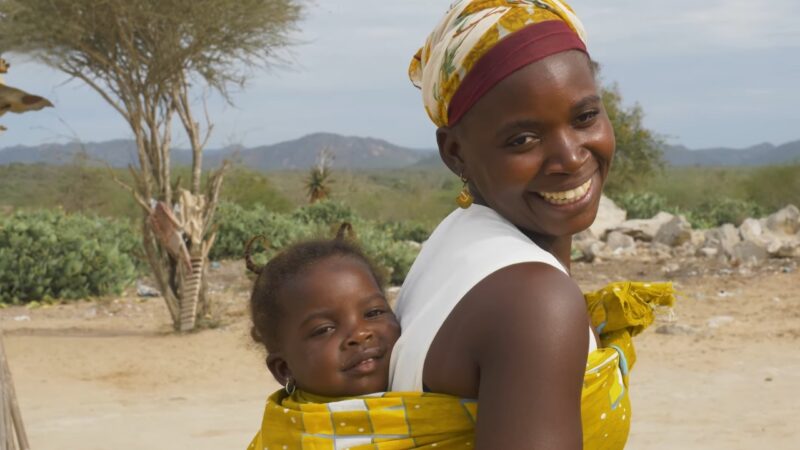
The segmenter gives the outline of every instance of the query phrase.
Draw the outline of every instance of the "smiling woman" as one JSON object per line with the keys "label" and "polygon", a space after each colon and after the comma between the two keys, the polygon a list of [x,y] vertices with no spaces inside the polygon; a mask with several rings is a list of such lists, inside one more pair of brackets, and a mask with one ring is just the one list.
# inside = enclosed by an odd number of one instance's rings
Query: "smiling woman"
{"label": "smiling woman", "polygon": [[[475,436],[476,448],[554,449],[623,448],[628,432],[627,392],[610,382],[590,388],[584,376],[593,369],[590,363],[602,351],[592,330],[581,291],[569,275],[572,235],[589,227],[594,220],[615,149],[614,133],[600,98],[581,23],[570,8],[559,0],[513,0],[499,1],[457,0],[411,62],[410,76],[421,90],[425,109],[438,128],[436,135],[442,161],[465,183],[461,197],[473,197],[472,205],[454,212],[440,224],[423,247],[402,288],[397,308],[403,331],[392,356],[391,390],[427,391],[477,399],[480,407]],[[620,380],[628,371],[622,353],[615,362]],[[607,393],[604,401],[591,401],[583,389]]]}

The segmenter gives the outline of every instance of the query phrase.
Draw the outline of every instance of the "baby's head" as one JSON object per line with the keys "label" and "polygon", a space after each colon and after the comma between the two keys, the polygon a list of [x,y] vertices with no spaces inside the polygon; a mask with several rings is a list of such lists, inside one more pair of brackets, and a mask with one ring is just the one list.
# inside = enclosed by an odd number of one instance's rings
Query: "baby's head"
{"label": "baby's head", "polygon": [[[267,366],[275,378],[290,391],[296,388],[317,395],[331,397],[354,396],[387,390],[389,362],[392,349],[400,334],[400,327],[383,293],[382,278],[359,248],[341,238],[341,231],[337,239],[303,242],[285,249],[261,268],[255,267],[247,256],[249,268],[259,273],[250,300],[253,339],[265,346],[268,353]],[[246,254],[250,253],[251,239]]]}

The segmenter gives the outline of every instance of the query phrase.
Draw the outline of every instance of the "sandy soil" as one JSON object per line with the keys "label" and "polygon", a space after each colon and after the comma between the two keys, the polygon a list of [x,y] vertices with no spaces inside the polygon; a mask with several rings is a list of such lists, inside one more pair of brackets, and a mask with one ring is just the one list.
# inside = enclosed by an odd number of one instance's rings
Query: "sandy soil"
{"label": "sandy soil", "polygon": [[[262,351],[249,342],[246,309],[248,283],[239,264],[227,263],[211,273],[211,292],[215,302],[214,321],[218,327],[183,336],[173,334],[162,299],[137,299],[132,291],[120,297],[37,308],[11,307],[0,311],[0,322],[21,408],[34,450],[63,449],[244,449],[258,426],[266,395],[278,387],[265,370]],[[623,261],[575,265],[572,272],[585,289],[598,288],[608,281],[621,279],[672,280],[683,294],[673,317],[666,317],[637,339],[639,362],[633,373],[633,428],[628,448],[652,450],[683,449],[800,449],[800,396],[800,272],[797,260],[775,260],[761,268],[742,269],[690,258],[678,261]]]}

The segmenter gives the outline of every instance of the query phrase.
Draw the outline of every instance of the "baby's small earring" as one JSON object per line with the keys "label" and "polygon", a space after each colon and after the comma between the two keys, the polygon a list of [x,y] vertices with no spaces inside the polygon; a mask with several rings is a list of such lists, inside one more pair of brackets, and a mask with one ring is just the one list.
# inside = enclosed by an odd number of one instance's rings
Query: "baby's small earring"
{"label": "baby's small earring", "polygon": [[295,392],[296,388],[296,384],[293,378],[289,377],[287,380],[286,384],[284,387],[285,392],[290,396]]}
{"label": "baby's small earring", "polygon": [[463,184],[462,190],[456,198],[456,202],[459,207],[463,209],[467,209],[472,205],[474,198],[469,190],[467,178],[463,176],[463,172],[460,176],[460,178]]}

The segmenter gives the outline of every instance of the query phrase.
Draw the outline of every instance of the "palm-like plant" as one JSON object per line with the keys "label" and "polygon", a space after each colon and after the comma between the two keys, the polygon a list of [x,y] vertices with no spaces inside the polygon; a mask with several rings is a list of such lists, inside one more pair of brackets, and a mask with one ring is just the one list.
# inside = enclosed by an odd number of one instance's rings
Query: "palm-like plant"
{"label": "palm-like plant", "polygon": [[330,185],[333,181],[331,177],[332,174],[330,166],[333,159],[333,154],[327,146],[318,155],[316,164],[310,170],[309,175],[306,181],[306,188],[309,199],[309,203],[313,204],[318,201],[326,199],[330,195],[331,191]]}

